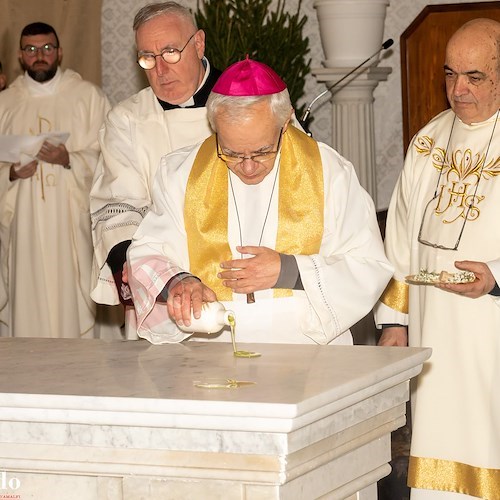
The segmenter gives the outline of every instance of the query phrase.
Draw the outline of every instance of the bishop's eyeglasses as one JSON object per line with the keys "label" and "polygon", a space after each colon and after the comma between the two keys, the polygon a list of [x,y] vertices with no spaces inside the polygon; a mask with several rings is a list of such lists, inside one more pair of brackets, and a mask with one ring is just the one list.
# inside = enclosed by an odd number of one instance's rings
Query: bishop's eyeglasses
{"label": "bishop's eyeglasses", "polygon": [[52,55],[55,50],[59,48],[59,47],[51,43],[47,43],[42,46],[38,47],[33,45],[27,45],[20,49],[29,57],[33,57],[37,55],[40,50],[44,55],[48,56]]}
{"label": "bishop's eyeglasses", "polygon": [[145,70],[149,70],[153,69],[156,65],[156,58],[161,57],[166,63],[170,64],[174,64],[178,63],[181,59],[182,53],[186,48],[189,43],[197,33],[195,31],[187,41],[185,45],[180,49],[168,47],[162,50],[160,54],[156,54],[148,52],[139,52],[137,60],[138,64]]}
{"label": "bishop's eyeglasses", "polygon": [[281,143],[283,132],[283,128],[281,128],[277,145],[276,150],[272,151],[264,152],[256,152],[253,154],[248,156],[235,154],[234,155],[223,153],[220,147],[217,134],[216,135],[217,156],[229,166],[234,167],[241,164],[246,160],[250,160],[254,162],[261,163],[267,162],[275,159],[279,151]]}

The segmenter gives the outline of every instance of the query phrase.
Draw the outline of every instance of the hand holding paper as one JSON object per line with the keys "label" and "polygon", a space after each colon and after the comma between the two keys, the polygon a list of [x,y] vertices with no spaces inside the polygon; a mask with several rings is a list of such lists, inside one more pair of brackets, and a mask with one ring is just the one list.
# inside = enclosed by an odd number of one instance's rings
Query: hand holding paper
{"label": "hand holding paper", "polygon": [[14,163],[20,163],[21,167],[35,160],[45,141],[55,146],[66,143],[70,133],[60,132],[53,132],[51,133],[46,133],[35,136],[31,135],[0,135],[0,161]]}
{"label": "hand holding paper", "polygon": [[38,163],[35,159],[29,163],[23,166],[18,163],[14,164],[11,168],[10,179],[12,181],[18,179],[27,179],[35,174],[38,164]]}
{"label": "hand holding paper", "polygon": [[45,141],[42,145],[36,157],[40,160],[49,163],[61,165],[65,166],[69,164],[69,154],[64,144],[54,145],[49,142],[50,141]]}

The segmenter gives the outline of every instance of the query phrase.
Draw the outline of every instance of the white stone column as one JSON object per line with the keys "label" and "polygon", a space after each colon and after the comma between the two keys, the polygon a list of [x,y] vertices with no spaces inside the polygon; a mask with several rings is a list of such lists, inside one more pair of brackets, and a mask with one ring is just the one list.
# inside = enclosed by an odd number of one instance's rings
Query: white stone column
{"label": "white stone column", "polygon": [[[353,163],[361,184],[373,198],[375,205],[377,196],[375,146],[373,107],[373,92],[380,81],[385,81],[392,70],[391,68],[371,66],[361,72],[354,75],[342,83],[339,87],[332,90],[332,146],[341,154]],[[311,70],[318,82],[324,82],[327,88],[339,80],[353,68],[319,68]]]}

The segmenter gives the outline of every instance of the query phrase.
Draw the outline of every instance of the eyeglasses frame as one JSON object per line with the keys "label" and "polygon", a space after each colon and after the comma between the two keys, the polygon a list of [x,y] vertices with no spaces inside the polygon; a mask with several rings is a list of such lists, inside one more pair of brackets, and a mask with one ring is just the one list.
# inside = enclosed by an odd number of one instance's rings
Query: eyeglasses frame
{"label": "eyeglasses frame", "polygon": [[456,119],[456,114],[454,117],[452,124],[448,141],[439,173],[433,197],[431,199],[427,204],[422,215],[422,218],[417,239],[418,242],[422,244],[436,249],[457,251],[471,210],[473,207],[473,203],[476,198],[479,184],[482,178],[483,170],[497,124],[500,110],[498,110],[489,142],[486,149],[484,161],[482,162],[478,177],[478,179],[473,192],[471,204],[467,206],[467,210],[465,214],[464,220],[456,242],[453,247],[432,243],[422,238],[422,232],[424,224],[425,216],[430,205],[434,200],[438,198],[438,193],[441,177],[443,174],[445,158],[449,148]]}
{"label": "eyeglasses frame", "polygon": [[[234,156],[235,159],[239,159],[239,161],[233,162],[222,157],[230,157],[230,155],[223,154],[218,141],[218,137],[217,133],[215,134],[217,153],[218,158],[222,161],[228,166],[234,167],[242,164],[246,160],[250,160],[260,164],[270,160],[275,159],[280,150],[283,134],[283,127],[281,127],[277,144],[276,150],[257,154],[248,156]],[[267,154],[269,157],[261,161],[253,159],[256,157],[262,156],[266,156]],[[273,155],[275,157],[271,157]]]}
{"label": "eyeglasses frame", "polygon": [[[181,49],[172,48],[168,47],[164,48],[159,54],[156,54],[148,52],[143,53],[137,57],[136,61],[142,69],[147,70],[153,70],[156,66],[156,58],[160,57],[168,64],[176,64],[180,61],[182,57],[182,53],[186,48],[190,42],[198,32],[197,30],[196,32],[192,34],[185,44]],[[142,57],[146,56],[146,55],[154,58],[154,65],[150,68],[146,68],[141,65],[140,61]],[[164,56],[167,51],[176,51],[173,53],[178,54],[178,59],[174,62],[167,61]]]}
{"label": "eyeglasses frame", "polygon": [[[45,55],[48,56],[52,55],[53,51],[59,49],[59,45],[55,45],[49,42],[41,46],[37,46],[29,44],[21,48],[21,49],[27,57],[36,57],[40,51]],[[47,47],[50,51],[49,53],[45,52]],[[30,51],[28,53],[28,48]],[[32,51],[31,49],[36,49]]]}

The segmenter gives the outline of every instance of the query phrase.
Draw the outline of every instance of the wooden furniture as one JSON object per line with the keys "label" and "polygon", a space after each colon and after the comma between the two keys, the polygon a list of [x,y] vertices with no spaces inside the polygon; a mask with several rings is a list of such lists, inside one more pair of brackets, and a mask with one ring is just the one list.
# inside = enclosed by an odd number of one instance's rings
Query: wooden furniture
{"label": "wooden furniture", "polygon": [[400,38],[403,111],[403,137],[405,153],[412,136],[433,117],[448,107],[444,83],[444,73],[443,68],[447,41],[460,26],[469,20],[480,17],[487,17],[500,21],[500,1],[436,5],[426,6],[417,17],[403,33]]}

